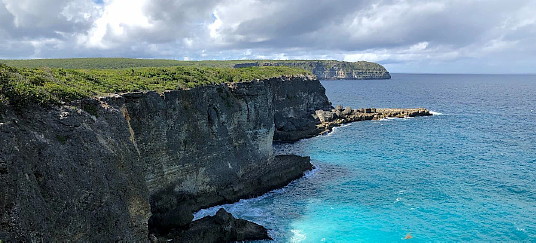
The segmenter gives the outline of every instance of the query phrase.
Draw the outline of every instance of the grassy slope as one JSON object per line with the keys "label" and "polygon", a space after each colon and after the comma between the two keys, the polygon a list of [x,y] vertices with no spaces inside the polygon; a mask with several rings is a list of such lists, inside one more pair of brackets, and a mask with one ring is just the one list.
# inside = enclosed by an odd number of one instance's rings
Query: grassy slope
{"label": "grassy slope", "polygon": [[235,68],[187,66],[163,67],[149,67],[114,69],[70,69],[42,67],[38,68],[18,68],[0,64],[0,105],[11,105],[15,107],[21,107],[32,104],[47,105],[71,101],[87,97],[103,95],[111,93],[154,90],[158,91],[189,88],[204,85],[228,82],[248,81],[285,75],[300,75],[309,74],[306,70],[286,67],[258,67],[234,69]]}

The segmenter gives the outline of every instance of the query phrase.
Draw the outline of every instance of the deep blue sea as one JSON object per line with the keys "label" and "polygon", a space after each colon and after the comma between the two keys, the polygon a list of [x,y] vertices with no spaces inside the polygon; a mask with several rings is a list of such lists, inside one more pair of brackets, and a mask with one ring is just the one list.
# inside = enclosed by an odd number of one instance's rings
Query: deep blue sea
{"label": "deep blue sea", "polygon": [[[278,242],[536,242],[536,75],[453,75],[393,74],[392,80],[364,80],[322,81],[328,96],[334,105],[350,106],[354,108],[369,107],[405,108],[424,107],[438,113],[431,117],[358,122],[335,129],[332,133],[291,144],[275,145],[279,153],[293,153],[310,156],[317,169],[286,187],[258,198],[245,200],[225,207],[236,216],[257,222],[271,229],[270,234]],[[214,208],[201,213],[215,212]]]}

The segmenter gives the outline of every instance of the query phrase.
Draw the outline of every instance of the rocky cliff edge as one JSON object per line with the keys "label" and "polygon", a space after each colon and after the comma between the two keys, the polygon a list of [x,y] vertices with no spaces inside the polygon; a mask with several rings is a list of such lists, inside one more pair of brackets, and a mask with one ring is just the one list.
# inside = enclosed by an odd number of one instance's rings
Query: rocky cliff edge
{"label": "rocky cliff edge", "polygon": [[[205,86],[186,90],[167,91],[163,93],[150,92],[132,93],[79,101],[59,106],[3,110],[0,121],[0,239],[19,241],[147,241],[149,233],[165,234],[171,229],[189,226],[193,212],[202,208],[235,201],[241,198],[256,196],[280,187],[297,178],[312,167],[307,157],[291,156],[273,156],[272,143],[277,124],[284,123],[282,118],[299,116],[329,105],[319,81],[312,77],[301,76],[277,78],[247,82]],[[285,102],[294,99],[305,99],[302,112],[288,107],[299,101]],[[280,93],[276,87],[295,91],[296,96],[292,98]],[[324,98],[320,103],[309,96]],[[277,114],[286,111],[293,114]]]}

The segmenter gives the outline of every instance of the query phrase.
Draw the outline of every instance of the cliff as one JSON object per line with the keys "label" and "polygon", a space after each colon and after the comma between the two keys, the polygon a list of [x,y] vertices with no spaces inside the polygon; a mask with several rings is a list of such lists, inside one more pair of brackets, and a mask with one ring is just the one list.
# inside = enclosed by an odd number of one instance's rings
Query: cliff
{"label": "cliff", "polygon": [[74,106],[60,106],[62,107],[37,108],[20,111],[9,109],[3,112],[0,125],[0,238],[9,242],[52,241],[139,241],[147,238],[147,220],[150,215],[149,197],[137,148],[133,144],[128,122],[123,116],[119,107],[102,106],[96,117]]}
{"label": "cliff", "polygon": [[311,72],[320,79],[354,79],[358,80],[365,79],[390,79],[391,77],[389,73],[382,65],[375,63],[363,61],[353,62],[349,62],[330,60],[291,60],[287,61],[258,61],[235,64],[235,68],[258,66],[286,66],[290,67],[301,68]]}
{"label": "cliff", "polygon": [[[150,232],[164,235],[169,229],[185,227],[191,223],[192,213],[198,209],[257,195],[285,185],[313,167],[308,158],[296,156],[273,156],[272,143],[275,130],[275,117],[292,117],[293,115],[281,114],[293,109],[286,107],[299,101],[285,102],[286,95],[274,87],[280,85],[294,89],[299,95],[295,99],[305,99],[310,92],[322,97],[324,91],[316,79],[306,76],[278,78],[248,82],[212,85],[183,90],[166,91],[161,94],[154,92],[139,92],[78,101],[58,106],[44,107],[35,106],[24,109],[9,106],[3,110],[0,120],[0,187],[1,196],[0,238],[18,241],[145,241]],[[309,102],[309,110],[314,110],[316,102]]]}
{"label": "cliff", "polygon": [[[223,232],[233,239],[243,239],[237,231],[228,229],[229,225],[259,228],[235,219],[223,224],[218,218],[229,218],[227,214],[192,224],[192,213],[199,209],[258,195],[287,184],[312,168],[309,158],[291,155],[273,156],[272,140],[292,141],[320,134],[342,123],[391,116],[427,115],[423,110],[360,110],[333,108],[325,95],[325,90],[316,77],[305,75],[259,79],[249,82],[213,84],[187,89],[158,92],[134,92],[56,103],[46,103],[61,99],[72,90],[65,88],[64,93],[57,87],[42,89],[46,83],[57,84],[62,80],[42,78],[55,74],[37,72],[39,76],[23,79],[30,70],[25,73],[1,73],[0,104],[0,240],[21,241],[123,241],[132,242],[147,241],[149,235],[163,237],[197,239],[190,230],[182,235],[174,235],[169,232],[182,232],[189,227],[194,231],[205,232],[211,229]],[[162,76],[181,69],[141,69],[147,77]],[[84,78],[79,83],[95,81],[91,73],[68,71]],[[101,85],[114,85],[113,78],[96,82]],[[194,69],[200,72],[214,71],[210,69]],[[212,224],[209,228],[201,222]],[[40,98],[44,93],[48,99]]]}

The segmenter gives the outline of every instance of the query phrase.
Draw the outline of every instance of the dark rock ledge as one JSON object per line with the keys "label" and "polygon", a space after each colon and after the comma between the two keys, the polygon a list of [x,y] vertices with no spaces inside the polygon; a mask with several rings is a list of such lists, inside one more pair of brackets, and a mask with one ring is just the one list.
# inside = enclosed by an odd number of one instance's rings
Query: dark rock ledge
{"label": "dark rock ledge", "polygon": [[233,218],[233,215],[221,208],[214,216],[208,216],[193,222],[187,230],[174,230],[164,237],[157,238],[152,235],[152,242],[182,242],[186,243],[211,242],[226,242],[241,241],[264,240],[272,240],[268,234],[268,230],[262,226],[246,220]]}

